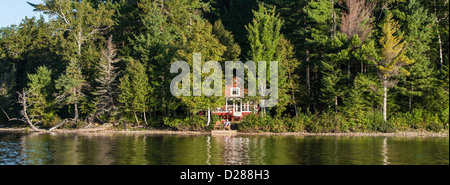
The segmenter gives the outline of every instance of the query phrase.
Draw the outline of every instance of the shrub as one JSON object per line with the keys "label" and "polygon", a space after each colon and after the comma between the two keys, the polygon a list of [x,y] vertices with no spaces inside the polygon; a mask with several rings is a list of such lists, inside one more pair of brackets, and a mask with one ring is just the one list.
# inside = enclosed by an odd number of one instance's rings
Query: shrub
{"label": "shrub", "polygon": [[377,112],[371,112],[373,113],[369,114],[368,124],[368,128],[373,131],[377,132],[388,133],[392,132],[396,132],[396,130],[395,125],[391,123],[388,121],[384,121],[383,115],[381,113]]}
{"label": "shrub", "polygon": [[305,121],[299,114],[299,117],[291,118],[286,118],[285,117],[284,122],[287,128],[287,131],[294,132],[303,131],[305,128]]}
{"label": "shrub", "polygon": [[[195,115],[190,118],[188,117],[183,119],[175,118],[169,118],[165,117],[162,123],[170,128],[177,130],[183,130],[181,131],[188,130],[200,130],[209,129],[205,127],[207,119],[203,116],[197,115]],[[209,124],[212,125],[214,124]]]}
{"label": "shrub", "polygon": [[245,117],[238,126],[238,130],[243,131],[248,131],[254,130],[256,129],[259,122],[259,115],[251,114],[250,115]]}
{"label": "shrub", "polygon": [[440,121],[439,116],[436,114],[429,114],[425,117],[424,121],[427,123],[426,130],[436,132],[440,132],[443,128],[444,130],[444,126]]}
{"label": "shrub", "polygon": [[411,115],[410,113],[397,113],[393,115],[389,120],[397,129],[397,130],[404,131],[411,129],[410,119]]}
{"label": "shrub", "polygon": [[163,122],[164,124],[165,125],[171,128],[178,128],[178,125],[182,123],[183,121],[182,119],[178,119],[165,117]]}
{"label": "shrub", "polygon": [[407,119],[408,120],[410,124],[412,129],[420,129],[425,128],[425,125],[423,120],[424,114],[423,110],[421,109],[413,109],[411,112],[411,114],[407,113],[404,115],[408,116]]}
{"label": "shrub", "polygon": [[344,116],[340,113],[326,113],[316,116],[314,116],[312,121],[307,124],[306,125],[306,129],[308,132],[319,133],[334,133],[347,132],[351,126],[350,124]]}

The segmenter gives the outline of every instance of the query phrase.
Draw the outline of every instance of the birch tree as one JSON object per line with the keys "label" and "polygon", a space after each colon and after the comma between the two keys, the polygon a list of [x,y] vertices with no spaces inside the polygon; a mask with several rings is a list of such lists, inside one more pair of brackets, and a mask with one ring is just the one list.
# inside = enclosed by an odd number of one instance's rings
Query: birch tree
{"label": "birch tree", "polygon": [[68,31],[70,34],[70,38],[73,39],[76,50],[76,54],[81,58],[83,44],[88,40],[92,39],[96,34],[105,33],[109,27],[113,25],[113,22],[111,18],[114,12],[106,8],[105,4],[98,4],[97,7],[93,7],[89,1],[63,0],[44,0],[44,3],[40,4],[36,4],[28,3],[35,8],[34,11],[42,12],[56,18],[59,27],[64,31]]}
{"label": "birch tree", "polygon": [[392,14],[389,14],[385,23],[383,24],[382,29],[383,37],[379,41],[381,45],[381,52],[379,55],[379,60],[375,60],[375,66],[377,67],[378,75],[382,83],[383,89],[383,117],[386,122],[387,118],[387,107],[388,89],[396,85],[397,81],[392,79],[393,77],[403,75],[409,75],[410,73],[402,67],[411,64],[415,61],[408,58],[405,54],[406,52],[407,42],[403,40],[403,33],[397,36],[394,34],[399,30],[400,26],[397,21],[392,19]]}

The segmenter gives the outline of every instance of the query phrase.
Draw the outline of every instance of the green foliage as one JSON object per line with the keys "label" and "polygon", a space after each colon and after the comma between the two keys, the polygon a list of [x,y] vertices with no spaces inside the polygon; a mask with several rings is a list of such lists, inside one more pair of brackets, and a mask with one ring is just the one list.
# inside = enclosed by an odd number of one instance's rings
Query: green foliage
{"label": "green foliage", "polygon": [[[102,120],[110,120],[125,125],[129,122],[138,122],[149,120],[147,127],[183,130],[212,130],[213,124],[205,127],[207,116],[197,116],[200,112],[220,106],[226,101],[221,97],[174,97],[170,92],[170,83],[175,75],[170,73],[170,66],[174,61],[185,60],[192,66],[192,53],[201,53],[203,61],[216,60],[223,66],[224,61],[279,61],[278,104],[263,116],[253,115],[246,117],[238,127],[241,131],[298,132],[385,132],[420,130],[437,132],[448,129],[449,117],[449,41],[448,1],[402,0],[382,0],[373,5],[371,1],[357,0],[347,1],[311,0],[259,1],[225,0],[144,0],[101,1],[45,0],[38,4],[29,3],[35,10],[49,15],[51,19],[25,17],[21,23],[0,29],[0,107],[13,117],[20,115],[16,91],[26,89],[30,92],[28,114],[37,122],[41,121],[45,128],[51,126],[63,118],[71,116],[85,120],[96,114]],[[105,56],[103,50],[108,41],[107,35],[114,35],[110,42],[115,44],[117,53]],[[113,68],[109,68],[108,61],[116,61]],[[204,73],[201,80],[206,79],[212,73]],[[220,119],[212,115],[212,123]],[[1,116],[2,123],[7,119]]]}
{"label": "green foliage", "polygon": [[51,96],[51,92],[53,91],[53,83],[51,77],[52,71],[45,67],[46,66],[42,66],[37,69],[36,74],[28,74],[29,83],[28,84],[29,99],[28,100],[30,105],[29,112],[30,118],[35,120],[35,122],[42,122],[45,127],[53,126],[55,118],[58,119],[54,111],[54,102]]}
{"label": "green foliage", "polygon": [[[209,22],[205,21],[200,21],[196,22],[193,28],[192,33],[189,37],[188,42],[185,48],[178,50],[178,55],[182,60],[187,62],[191,69],[198,66],[193,66],[193,53],[201,53],[201,66],[203,66],[205,62],[210,61],[215,61],[223,63],[225,62],[222,57],[226,49],[213,34],[213,26]],[[225,99],[221,96],[205,96],[202,92],[201,96],[178,97],[188,108],[191,113],[197,113],[202,110],[213,109],[213,108],[221,106]],[[201,80],[203,83],[206,78],[215,72],[210,72],[208,73],[201,73]],[[191,81],[193,78],[193,73],[191,73]],[[198,71],[202,71],[202,69],[197,69]],[[189,94],[193,95],[192,91],[190,89],[191,93]]]}
{"label": "green foliage", "polygon": [[214,24],[212,32],[219,41],[220,43],[226,47],[226,51],[223,54],[222,58],[226,61],[239,61],[240,53],[241,55],[241,50],[240,46],[236,43],[235,42],[233,36],[231,32],[225,29],[223,25],[221,20],[217,20]]}
{"label": "green foliage", "polygon": [[[146,75],[144,66],[138,61],[132,59],[128,59],[128,65],[123,77],[120,78],[120,82],[119,89],[120,93],[118,99],[118,101],[122,104],[122,108],[124,112],[129,114],[132,113],[136,116],[136,112],[140,112],[144,113],[147,110],[148,106],[147,102],[148,98],[149,90],[148,88],[149,84],[147,75]],[[139,121],[136,118],[136,121],[139,125]]]}
{"label": "green foliage", "polygon": [[82,87],[85,80],[82,75],[80,66],[77,60],[73,58],[70,62],[66,69],[65,73],[60,76],[55,82],[55,88],[58,92],[57,93],[56,101],[61,105],[65,105],[72,104],[74,105],[74,119],[77,120],[79,115],[78,114],[78,108],[77,106],[84,96],[82,92]]}
{"label": "green foliage", "polygon": [[391,124],[392,122],[398,130],[404,131],[417,130],[425,130],[435,132],[439,132],[445,129],[445,125],[449,123],[444,121],[441,119],[446,117],[435,113],[432,113],[426,112],[422,109],[420,109],[416,108],[411,111],[411,113],[407,112],[408,113],[398,113],[393,116],[390,120]]}
{"label": "green foliage", "polygon": [[267,8],[265,8],[263,4],[259,4],[259,11],[253,11],[254,20],[245,28],[248,32],[248,38],[250,45],[250,50],[248,56],[249,60],[256,61],[279,61],[276,54],[276,50],[281,38],[280,32],[283,21],[279,17],[279,15],[275,15],[275,13],[269,13]]}
{"label": "green foliage", "polygon": [[368,129],[376,132],[389,133],[394,133],[397,131],[395,127],[391,122],[387,121],[384,120],[383,115],[377,112],[373,112],[366,117],[366,120],[368,117],[368,120],[365,121],[367,121]]}

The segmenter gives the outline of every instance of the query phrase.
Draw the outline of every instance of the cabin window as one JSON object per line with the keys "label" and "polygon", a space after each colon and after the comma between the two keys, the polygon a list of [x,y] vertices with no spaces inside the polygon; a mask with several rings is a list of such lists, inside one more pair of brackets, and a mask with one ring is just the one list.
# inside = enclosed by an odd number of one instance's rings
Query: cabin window
{"label": "cabin window", "polygon": [[240,88],[231,88],[231,94],[232,92],[231,96],[240,96]]}
{"label": "cabin window", "polygon": [[227,106],[226,111],[230,111],[230,113],[233,109],[233,100],[231,99],[227,99],[226,106]]}

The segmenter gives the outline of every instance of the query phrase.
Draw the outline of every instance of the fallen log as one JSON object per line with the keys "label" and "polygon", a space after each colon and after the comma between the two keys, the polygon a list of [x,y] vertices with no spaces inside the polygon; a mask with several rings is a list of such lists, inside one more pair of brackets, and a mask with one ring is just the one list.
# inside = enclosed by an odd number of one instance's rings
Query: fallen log
{"label": "fallen log", "polygon": [[15,118],[10,118],[4,110],[2,108],[3,113],[5,114],[8,119],[8,121],[21,121],[25,123],[34,131],[39,132],[44,130],[40,129],[33,124],[33,123],[29,118],[27,113],[28,103],[27,105],[28,92],[23,89],[22,92],[23,93],[17,92],[18,96],[18,103],[21,104],[22,108],[21,113],[22,117],[21,119]]}
{"label": "fallen log", "polygon": [[65,122],[66,124],[68,120],[67,119],[67,118],[63,120],[58,123],[47,131],[52,131],[57,128],[65,124]]}

